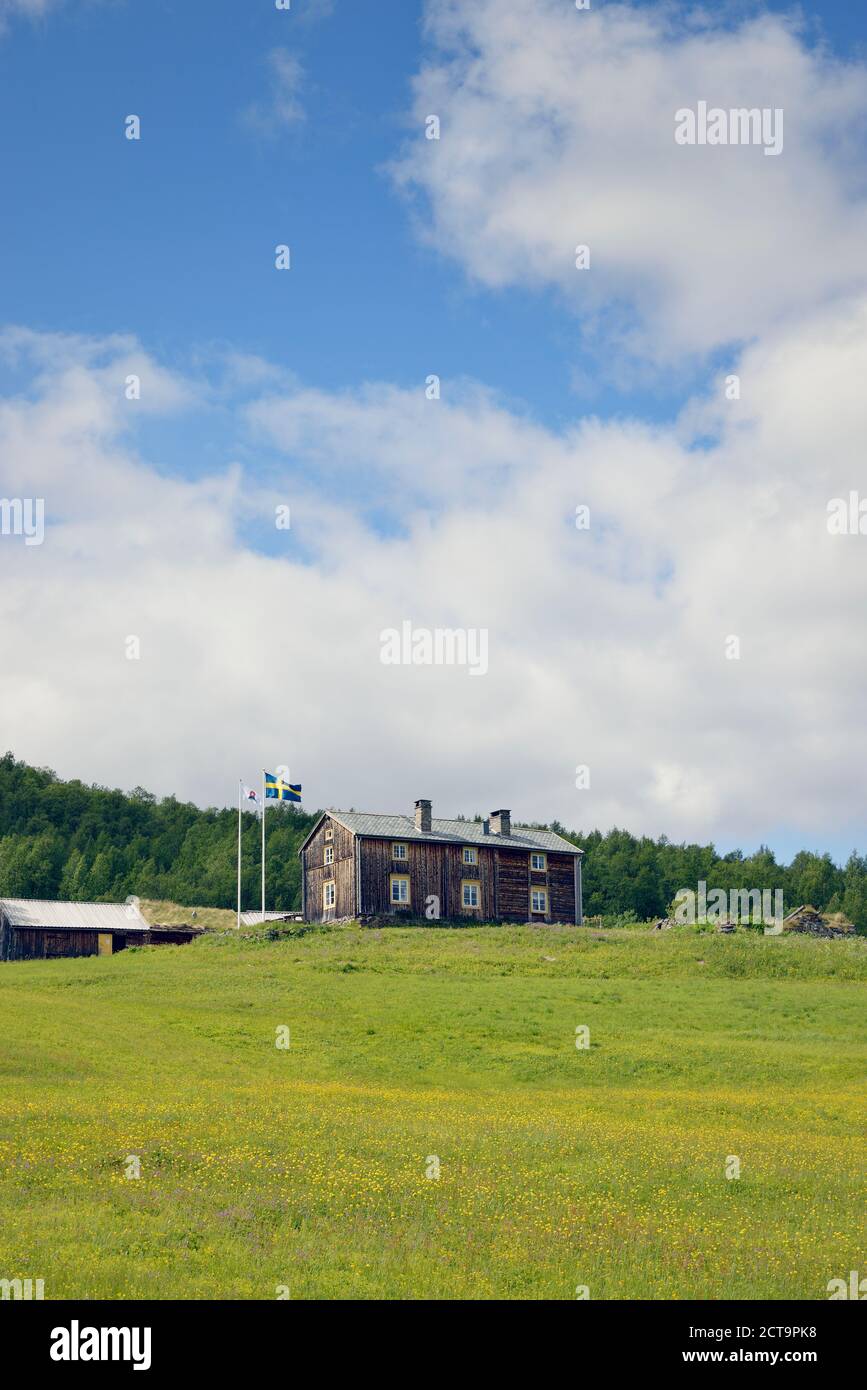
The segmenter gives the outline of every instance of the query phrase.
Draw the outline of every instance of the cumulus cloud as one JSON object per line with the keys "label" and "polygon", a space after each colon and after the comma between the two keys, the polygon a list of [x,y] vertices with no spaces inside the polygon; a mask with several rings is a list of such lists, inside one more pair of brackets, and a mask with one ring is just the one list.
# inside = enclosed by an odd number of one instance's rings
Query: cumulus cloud
{"label": "cumulus cloud", "polygon": [[[381,381],[342,391],[317,390],[268,361],[224,347],[214,373],[200,355],[190,376],[155,360],[133,336],[90,338],[9,329],[0,335],[0,496],[45,499],[45,543],[0,534],[0,704],[4,741],[19,755],[69,775],[225,803],[240,776],[280,761],[305,783],[310,803],[394,810],[429,795],[441,815],[511,804],[516,816],[749,844],[775,834],[845,850],[863,827],[861,777],[867,746],[859,693],[867,673],[859,630],[867,592],[862,536],[828,534],[827,503],[863,486],[867,359],[863,161],[854,144],[865,114],[864,72],[806,44],[799,30],[771,16],[727,28],[670,7],[576,9],[556,3],[432,0],[427,11],[431,56],[416,80],[415,123],[438,113],[442,139],[409,143],[394,174],[416,201],[420,233],[487,287],[555,288],[608,346],[658,365],[728,345],[741,393],[731,400],[720,377],[670,425],[578,415],[555,429],[476,381],[444,381],[440,400]],[[785,150],[676,146],[674,112],[702,101],[784,109]],[[489,672],[476,680],[460,667],[383,666],[379,634],[406,621],[419,626],[486,629]],[[191,481],[159,453],[173,415],[212,411],[226,432],[224,467]],[[256,109],[264,123],[300,121],[302,72],[290,53],[271,55],[277,107]],[[573,269],[576,243],[591,244],[591,271]],[[292,529],[277,529],[274,507],[289,503]],[[587,764],[590,790],[575,788],[576,766]],[[576,528],[576,507],[589,507],[590,528]],[[140,639],[141,659],[127,660],[127,638]],[[142,398],[129,401],[124,386],[139,377]],[[740,660],[725,659],[730,638],[740,640]]]}
{"label": "cumulus cloud", "polygon": [[[601,338],[657,363],[753,339],[810,309],[866,287],[863,248],[867,226],[863,140],[867,95],[864,65],[836,60],[822,47],[810,47],[795,23],[770,15],[732,25],[693,8],[607,4],[583,12],[558,0],[428,1],[429,56],[416,77],[412,118],[415,133],[391,169],[399,186],[413,198],[419,235],[485,287],[552,287]],[[766,157],[761,146],[680,146],[674,141],[675,113],[702,101],[715,108],[782,108],[784,142],[778,157]],[[577,245],[590,246],[590,270],[575,269]],[[440,139],[425,139],[425,120],[439,116]]]}
{"label": "cumulus cloud", "polygon": [[[1,401],[2,494],[45,497],[44,545],[27,549],[17,536],[0,536],[0,619],[8,660],[0,673],[4,740],[23,756],[76,775],[223,803],[238,777],[279,759],[305,782],[311,802],[397,810],[428,794],[443,815],[511,803],[516,815],[736,842],[764,838],[782,823],[819,846],[859,824],[867,740],[858,693],[866,671],[859,631],[867,590],[860,538],[828,535],[825,504],[859,484],[866,417],[867,303],[863,300],[769,335],[740,359],[741,400],[727,401],[720,381],[672,427],[584,418],[554,432],[468,382],[436,401],[385,383],[334,395],[292,384],[280,395],[264,369],[244,381],[257,393],[242,420],[248,444],[276,450],[280,461],[270,481],[231,468],[193,483],[170,475],[160,458],[135,451],[119,385],[131,361],[161,386],[159,410],[178,410],[202,398],[125,338],[101,344],[18,334],[4,340],[28,384]],[[488,629],[489,673],[475,680],[462,668],[382,666],[379,633],[407,619],[424,626]],[[292,530],[274,531],[274,500],[292,504]],[[591,767],[590,791],[575,789],[576,765]],[[590,529],[575,529],[575,507],[590,506]],[[725,640],[740,637],[741,660],[725,660]],[[352,491],[358,471],[366,477],[366,510]],[[141,659],[125,659],[130,634],[141,640]],[[259,531],[242,530],[256,506]]]}

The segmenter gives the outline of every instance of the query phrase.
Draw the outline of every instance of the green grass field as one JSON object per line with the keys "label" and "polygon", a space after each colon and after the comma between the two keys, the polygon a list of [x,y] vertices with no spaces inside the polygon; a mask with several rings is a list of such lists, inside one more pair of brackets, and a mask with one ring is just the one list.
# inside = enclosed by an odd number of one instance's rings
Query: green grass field
{"label": "green grass field", "polygon": [[[212,935],[184,947],[145,948],[105,957],[0,965],[0,1277],[45,1278],[45,1298],[276,1298],[281,1285],[292,1298],[574,1298],[579,1284],[597,1298],[827,1298],[827,1280],[866,1268],[863,1234],[867,942],[618,930],[515,928],[362,930],[344,927],[276,940]],[[124,1176],[128,1156],[140,1158],[141,1178]],[[590,1027],[590,1047],[575,1048],[579,1026]],[[740,1178],[725,1177],[730,1156],[740,1160]],[[280,1027],[290,1029],[290,1047],[276,1047]]]}

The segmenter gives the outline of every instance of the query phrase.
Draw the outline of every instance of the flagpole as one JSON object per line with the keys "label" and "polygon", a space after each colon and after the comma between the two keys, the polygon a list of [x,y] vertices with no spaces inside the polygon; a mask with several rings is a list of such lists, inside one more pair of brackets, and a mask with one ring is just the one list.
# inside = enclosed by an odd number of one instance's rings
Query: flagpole
{"label": "flagpole", "polygon": [[241,920],[241,826],[242,804],[242,783],[239,778],[238,803],[238,834],[237,857],[237,929],[240,930]]}
{"label": "flagpole", "polygon": [[266,808],[265,785],[265,771],[263,768],[262,777],[262,806],[261,810],[262,822],[261,876],[261,918],[262,924],[264,927],[265,915],[265,818]]}

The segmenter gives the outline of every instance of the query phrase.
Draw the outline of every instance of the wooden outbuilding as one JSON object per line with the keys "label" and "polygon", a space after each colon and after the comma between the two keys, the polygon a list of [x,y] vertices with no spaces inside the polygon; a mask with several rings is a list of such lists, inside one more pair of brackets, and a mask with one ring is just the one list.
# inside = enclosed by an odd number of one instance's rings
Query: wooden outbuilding
{"label": "wooden outbuilding", "polygon": [[131,945],[150,944],[152,930],[135,903],[116,904],[67,902],[27,899],[0,899],[0,961],[100,955],[110,955]]}
{"label": "wooden outbuilding", "polygon": [[414,817],[329,810],[320,817],[301,847],[303,920],[320,921],[388,915],[413,919],[492,922],[496,921],[583,923],[581,869],[583,851],[555,832],[512,824],[510,810],[495,810],[484,822],[433,819],[429,800],[416,801]]}

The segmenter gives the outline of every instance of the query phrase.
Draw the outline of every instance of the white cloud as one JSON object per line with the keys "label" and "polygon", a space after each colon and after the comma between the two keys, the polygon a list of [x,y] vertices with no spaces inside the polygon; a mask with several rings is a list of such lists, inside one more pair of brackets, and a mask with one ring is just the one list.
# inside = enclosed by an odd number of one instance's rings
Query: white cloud
{"label": "white cloud", "polygon": [[32,16],[39,16],[57,7],[58,0],[0,0],[0,19],[5,15],[19,13]]}
{"label": "white cloud", "polygon": [[304,68],[299,59],[285,48],[275,48],[268,54],[269,84],[269,94],[266,100],[252,103],[244,113],[245,122],[263,132],[273,132],[282,127],[296,126],[306,121],[306,113],[301,98],[305,82]]}
{"label": "white cloud", "polygon": [[69,8],[69,0],[0,0],[0,34],[4,29],[7,23],[17,15],[36,20],[62,9]]}
{"label": "white cloud", "polygon": [[[419,234],[484,286],[553,287],[591,327],[645,358],[660,362],[750,339],[816,306],[866,287],[863,251],[867,226],[863,137],[867,100],[865,67],[834,60],[824,48],[808,48],[796,25],[768,15],[730,27],[701,10],[608,4],[584,12],[558,0],[492,0],[429,0],[426,21],[432,54],[416,77],[412,119],[416,132],[392,170],[399,185],[415,196]],[[784,152],[769,159],[759,147],[677,146],[674,112],[703,100],[723,108],[783,108]],[[573,249],[580,243],[591,246],[591,270],[575,270]],[[432,113],[441,119],[441,139],[424,139],[424,121]]]}
{"label": "white cloud", "polygon": [[[166,409],[199,399],[124,338],[101,345],[19,334],[4,340],[33,364],[32,390],[3,400],[0,417],[1,494],[45,496],[48,530],[41,548],[0,537],[0,620],[7,659],[0,674],[4,739],[19,755],[74,775],[221,802],[263,763],[285,761],[309,788],[310,801],[390,810],[429,794],[442,814],[511,804],[516,815],[731,842],[757,841],[783,822],[820,847],[860,824],[866,739],[859,693],[867,673],[859,635],[867,590],[863,537],[830,537],[825,526],[826,502],[860,484],[867,413],[867,302],[771,334],[741,359],[742,401],[697,400],[675,429],[584,419],[556,434],[469,384],[438,402],[382,384],[339,396],[295,387],[279,398],[262,370],[263,397],[249,412],[256,438],[285,449],[286,467],[275,488],[293,507],[293,530],[273,532],[268,487],[233,470],[193,483],[165,476],[158,457],[144,463],[123,443],[127,405],[117,406],[117,381],[131,360],[162,387]],[[487,627],[490,635],[490,674],[473,680],[461,669],[383,667],[379,632],[406,619],[428,626]],[[252,552],[239,539],[239,523],[260,505],[271,554]],[[364,476],[364,502],[388,521],[385,536],[366,519],[353,488]],[[723,641],[732,632],[741,638],[742,660],[726,662]],[[577,504],[591,505],[591,530],[574,529]],[[591,791],[573,788],[578,763],[591,767]],[[124,659],[126,636],[142,638],[141,661]],[[718,444],[697,451],[690,439],[711,432]]]}
{"label": "white cloud", "polygon": [[[0,496],[45,497],[47,532],[42,547],[0,535],[1,704],[5,745],[64,774],[222,803],[263,764],[287,761],[314,803],[397,810],[428,794],[442,815],[511,803],[516,816],[749,844],[784,828],[820,848],[859,833],[867,740],[859,695],[867,663],[859,636],[867,589],[867,537],[830,537],[825,524],[827,500],[863,486],[867,359],[863,160],[852,142],[865,113],[864,71],[836,63],[777,18],[724,29],[665,7],[577,10],[550,0],[433,1],[427,15],[434,56],[418,78],[414,119],[440,114],[443,138],[411,144],[395,173],[431,207],[423,234],[486,286],[555,287],[588,323],[657,364],[740,340],[741,400],[726,401],[720,380],[672,426],[582,417],[555,431],[477,383],[449,381],[439,402],[383,382],[335,393],[308,387],[266,361],[222,347],[217,385],[161,366],[131,336],[93,339],[10,330],[0,335],[0,361],[17,385],[0,399]],[[222,471],[194,482],[174,477],[154,446],[137,453],[135,421],[191,408],[237,422]],[[785,151],[677,147],[673,112],[703,99],[721,106],[783,107]],[[407,620],[430,627],[488,628],[490,674],[473,680],[461,669],[383,667],[378,634]],[[285,49],[272,54],[275,106],[256,106],[250,119],[266,127],[301,121],[302,69]],[[261,453],[281,461],[252,476],[229,460]],[[576,242],[591,243],[592,272],[572,269]],[[274,529],[273,505],[291,503],[292,530]],[[122,386],[131,372],[142,378],[142,401],[127,402]],[[591,791],[575,790],[575,765],[590,765]],[[591,529],[575,530],[577,505],[591,506]],[[141,638],[141,661],[125,660],[127,636]],[[729,634],[741,639],[741,661],[724,659]]]}

